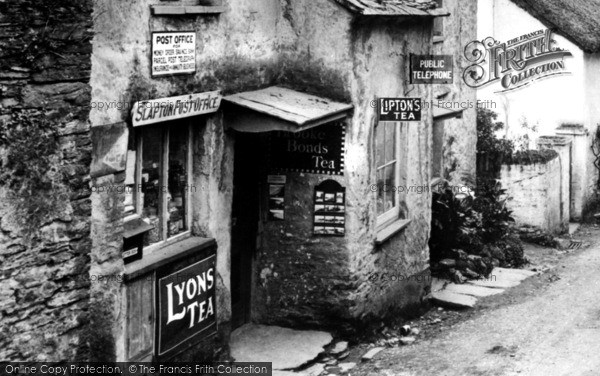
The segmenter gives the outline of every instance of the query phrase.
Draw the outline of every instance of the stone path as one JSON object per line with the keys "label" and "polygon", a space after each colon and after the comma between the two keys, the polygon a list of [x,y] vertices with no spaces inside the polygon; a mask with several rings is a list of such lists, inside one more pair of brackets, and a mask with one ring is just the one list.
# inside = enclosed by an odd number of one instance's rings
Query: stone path
{"label": "stone path", "polygon": [[506,289],[514,287],[520,284],[525,279],[537,274],[537,272],[519,269],[495,268],[487,279],[474,280],[468,281],[464,284],[455,284],[445,280],[434,279],[432,286],[432,299],[435,304],[446,307],[458,309],[473,308],[479,298],[493,295],[501,293]]}
{"label": "stone path", "polygon": [[318,331],[299,331],[281,327],[252,324],[247,324],[232,332],[230,342],[231,356],[238,362],[272,362],[273,370],[295,369],[315,359],[333,339],[332,335],[326,332]]}
{"label": "stone path", "polygon": [[[232,357],[239,362],[273,362],[273,376],[317,376],[321,374],[345,374],[361,363],[370,362],[385,348],[381,347],[370,348],[365,354],[349,356],[348,342],[331,343],[333,339],[330,333],[315,331],[300,331],[273,326],[248,324],[237,329],[232,333],[230,345]],[[452,308],[473,308],[479,298],[503,293],[505,289],[517,286],[525,279],[539,273],[527,270],[515,269],[495,268],[488,279],[469,281],[464,284],[456,284],[435,278],[432,282],[432,300],[439,305]],[[403,337],[413,343],[415,337]],[[318,362],[307,366],[318,358]],[[302,369],[302,371],[290,371],[295,369]]]}

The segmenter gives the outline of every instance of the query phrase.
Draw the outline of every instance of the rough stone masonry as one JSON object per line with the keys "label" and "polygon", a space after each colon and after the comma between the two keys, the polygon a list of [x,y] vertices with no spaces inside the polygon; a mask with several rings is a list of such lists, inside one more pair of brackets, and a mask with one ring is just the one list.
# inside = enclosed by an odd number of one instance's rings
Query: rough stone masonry
{"label": "rough stone masonry", "polygon": [[92,1],[47,0],[43,1],[7,0],[0,2],[0,359],[52,361],[89,358],[89,343],[83,335],[89,319],[89,264],[91,211],[88,188],[91,147],[88,122],[90,93],[91,45]]}

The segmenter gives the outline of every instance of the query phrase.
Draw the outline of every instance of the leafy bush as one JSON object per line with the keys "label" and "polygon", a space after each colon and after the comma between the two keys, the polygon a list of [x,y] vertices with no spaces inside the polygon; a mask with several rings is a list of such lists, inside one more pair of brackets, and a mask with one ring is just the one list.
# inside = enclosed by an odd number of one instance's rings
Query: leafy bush
{"label": "leafy bush", "polygon": [[498,114],[488,109],[482,108],[477,109],[477,131],[478,137],[476,149],[477,151],[477,177],[485,176],[498,177],[501,165],[505,159],[509,159],[515,149],[514,141],[504,138],[498,138],[495,133],[505,128],[503,122],[496,121]]}
{"label": "leafy bush", "polygon": [[433,194],[432,217],[432,226],[429,244],[431,252],[431,258],[434,263],[444,258],[449,257],[452,249],[467,247],[473,249],[478,249],[481,243],[477,229],[481,227],[481,215],[474,210],[474,200],[472,196],[467,194],[462,193],[456,194],[446,181],[443,188]]}
{"label": "leafy bush", "polygon": [[484,177],[479,179],[476,189],[476,198],[474,201],[474,209],[481,214],[481,227],[479,235],[484,242],[488,243],[497,241],[501,239],[506,235],[510,233],[510,223],[514,221],[510,211],[507,207],[506,203],[507,199],[506,194],[506,190],[501,187],[501,184],[494,179]]}
{"label": "leafy bush", "polygon": [[510,223],[515,222],[507,205],[506,191],[497,180],[502,161],[510,161],[514,153],[514,143],[506,138],[498,138],[495,133],[504,128],[504,123],[496,121],[498,114],[486,109],[479,109],[477,119],[478,140],[477,145],[478,173],[473,194],[457,193],[447,184],[440,190],[433,193],[432,214],[432,228],[429,242],[432,263],[436,263],[445,258],[454,258],[456,250],[460,249],[471,255],[480,255],[487,259],[492,257],[500,261],[503,266],[519,266],[526,262],[523,256],[523,249],[517,237],[513,236]]}

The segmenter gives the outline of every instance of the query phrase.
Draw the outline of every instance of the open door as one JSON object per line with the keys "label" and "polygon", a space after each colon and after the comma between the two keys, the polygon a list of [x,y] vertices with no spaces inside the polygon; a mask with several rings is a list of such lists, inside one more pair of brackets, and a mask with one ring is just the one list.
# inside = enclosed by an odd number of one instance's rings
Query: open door
{"label": "open door", "polygon": [[262,154],[260,144],[259,134],[235,132],[234,180],[232,218],[231,272],[232,310],[232,330],[250,321],[252,273],[253,267],[253,258],[256,252],[259,216],[259,208],[260,178],[262,170]]}

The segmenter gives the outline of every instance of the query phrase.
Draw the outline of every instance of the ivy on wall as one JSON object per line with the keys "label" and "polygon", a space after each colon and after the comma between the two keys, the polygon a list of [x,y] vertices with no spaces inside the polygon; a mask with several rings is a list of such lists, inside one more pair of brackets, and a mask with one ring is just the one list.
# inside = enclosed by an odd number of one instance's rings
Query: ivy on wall
{"label": "ivy on wall", "polygon": [[64,209],[65,202],[63,192],[66,180],[59,163],[60,153],[58,138],[55,127],[46,120],[42,111],[16,111],[12,113],[11,120],[0,123],[0,185],[6,189],[9,202],[15,209],[15,220],[30,234],[34,232],[46,221],[51,219],[53,213],[58,213]]}

